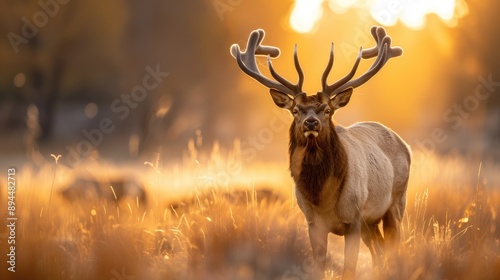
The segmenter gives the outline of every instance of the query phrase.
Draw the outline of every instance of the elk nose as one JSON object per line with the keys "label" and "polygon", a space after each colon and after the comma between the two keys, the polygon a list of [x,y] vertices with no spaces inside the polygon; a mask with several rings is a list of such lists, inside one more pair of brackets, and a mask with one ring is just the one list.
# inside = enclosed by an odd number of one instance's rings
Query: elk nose
{"label": "elk nose", "polygon": [[307,130],[316,130],[318,128],[319,122],[318,120],[313,118],[309,118],[304,121],[304,125]]}

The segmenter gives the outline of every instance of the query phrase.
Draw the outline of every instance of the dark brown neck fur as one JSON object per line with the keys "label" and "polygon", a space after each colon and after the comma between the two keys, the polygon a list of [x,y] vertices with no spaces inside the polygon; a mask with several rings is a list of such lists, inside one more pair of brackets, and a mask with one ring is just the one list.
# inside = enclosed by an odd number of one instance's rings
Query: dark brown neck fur
{"label": "dark brown neck fur", "polygon": [[301,171],[299,177],[294,179],[301,194],[309,201],[315,205],[318,205],[321,199],[321,193],[326,182],[329,177],[333,176],[339,184],[337,192],[337,197],[341,191],[346,179],[348,168],[346,151],[340,141],[332,121],[327,129],[316,138],[305,139],[307,138],[297,134],[294,121],[290,129],[290,142],[289,146],[290,166],[291,169],[293,154],[297,147],[305,147],[305,153],[301,163]]}

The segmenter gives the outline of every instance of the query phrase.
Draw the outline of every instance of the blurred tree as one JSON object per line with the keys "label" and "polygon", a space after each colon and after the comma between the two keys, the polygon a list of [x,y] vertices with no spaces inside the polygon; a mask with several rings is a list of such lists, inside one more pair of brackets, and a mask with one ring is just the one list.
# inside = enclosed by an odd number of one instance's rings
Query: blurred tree
{"label": "blurred tree", "polygon": [[[0,4],[10,8],[0,11],[0,32],[5,35],[0,40],[0,58],[3,64],[0,70],[0,108],[16,108],[0,115],[1,122],[4,114],[22,124],[29,104],[36,104],[43,138],[62,143],[51,147],[50,153],[66,153],[65,147],[72,144],[63,141],[82,141],[81,134],[51,139],[51,132],[78,134],[82,124],[74,124],[70,121],[76,119],[84,123],[84,129],[93,129],[97,118],[85,118],[82,112],[71,110],[70,103],[95,103],[100,117],[111,117],[118,128],[99,149],[111,146],[114,153],[127,154],[116,149],[128,139],[147,154],[161,146],[174,154],[186,149],[187,140],[201,133],[203,139],[198,148],[210,149],[216,140],[225,146],[232,145],[234,139],[247,133],[245,122],[254,110],[248,109],[250,102],[257,103],[255,95],[242,95],[237,81],[242,77],[229,53],[229,45],[234,42],[244,43],[247,34],[253,28],[282,29],[277,23],[276,14],[285,15],[289,8],[278,4],[271,5],[262,0],[256,5],[246,2],[231,2],[232,9],[227,11],[222,19],[212,0],[168,1],[163,0],[125,1],[96,1],[42,0],[18,1],[0,0]],[[171,74],[136,107],[125,120],[119,120],[110,105],[124,94],[129,94],[134,87],[142,84],[148,66],[154,68]],[[248,8],[255,12],[262,10],[262,19],[255,21]],[[54,120],[66,127],[54,129]],[[246,84],[257,86],[245,78]],[[68,114],[76,114],[74,118],[68,118]]]}
{"label": "blurred tree", "polygon": [[[53,0],[41,1],[3,1],[2,6],[9,6],[9,9],[3,9],[0,13],[2,20],[0,28],[2,34],[6,34],[0,45],[0,50],[4,67],[1,73],[3,93],[23,102],[36,104],[39,111],[39,120],[42,131],[41,139],[48,139],[52,132],[55,115],[55,107],[61,98],[68,98],[82,92],[82,89],[98,91],[115,88],[119,74],[120,49],[119,45],[124,24],[124,10],[120,1],[108,1],[104,3],[97,1],[57,1]],[[24,75],[26,82],[14,89],[12,82],[18,73]]]}
{"label": "blurred tree", "polygon": [[[498,35],[497,12],[500,8],[500,1],[482,1],[468,2],[470,10],[469,15],[464,18],[454,32],[457,43],[453,64],[449,66],[450,80],[453,102],[463,107],[463,115],[456,113],[455,124],[461,124],[472,123],[467,130],[455,130],[453,136],[463,137],[470,152],[481,152],[485,158],[490,158],[500,159],[500,52],[500,39]],[[477,97],[485,96],[486,100]],[[474,100],[478,101],[476,106]]]}
{"label": "blurred tree", "polygon": [[142,150],[155,150],[159,145],[173,153],[186,145],[187,139],[195,137],[195,131],[202,131],[206,148],[210,147],[215,139],[222,140],[226,145],[240,133],[233,128],[221,133],[222,121],[220,116],[231,110],[237,116],[236,96],[232,92],[236,84],[236,76],[230,69],[228,56],[229,42],[227,25],[218,19],[216,11],[212,8],[212,2],[203,0],[179,2],[173,1],[150,0],[139,2],[130,0],[128,4],[132,12],[128,28],[126,50],[131,54],[129,64],[136,66],[131,68],[130,76],[137,79],[128,80],[126,87],[130,89],[142,79],[143,65],[161,65],[161,69],[170,73],[169,77],[141,107],[134,115],[133,127],[142,134]]}

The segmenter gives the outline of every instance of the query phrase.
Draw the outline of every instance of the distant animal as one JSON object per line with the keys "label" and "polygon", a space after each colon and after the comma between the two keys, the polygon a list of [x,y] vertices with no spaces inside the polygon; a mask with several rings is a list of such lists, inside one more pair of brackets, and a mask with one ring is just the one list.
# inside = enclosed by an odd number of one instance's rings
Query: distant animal
{"label": "distant animal", "polygon": [[280,192],[276,191],[269,187],[259,187],[255,189],[241,189],[237,188],[233,189],[229,192],[214,192],[213,190],[209,190],[176,199],[170,203],[170,207],[175,211],[182,210],[187,210],[194,206],[199,207],[200,203],[212,204],[215,201],[220,200],[224,200],[228,203],[238,205],[267,203],[268,204],[283,203],[286,199]]}
{"label": "distant animal", "polygon": [[144,206],[147,202],[146,192],[142,184],[141,184],[134,179],[126,178],[119,178],[108,180],[104,180],[100,181],[94,178],[78,177],[67,187],[61,191],[62,196],[69,201],[81,201],[83,202],[93,200],[100,200],[113,201],[117,203],[125,199],[133,200],[134,203],[139,203],[139,206]]}
{"label": "distant animal", "polygon": [[[237,44],[231,45],[231,53],[242,71],[269,89],[272,99],[278,107],[288,110],[295,118],[290,127],[289,158],[289,166],[295,185],[297,201],[308,223],[309,235],[315,262],[315,279],[323,277],[325,265],[328,233],[345,236],[345,254],[343,278],[354,278],[358,257],[360,237],[369,248],[375,267],[381,265],[384,255],[383,248],[396,251],[400,242],[400,225],[405,208],[411,158],[410,148],[396,133],[383,125],[375,122],[362,122],[346,127],[333,124],[332,117],[336,111],[348,104],[354,89],[365,83],[377,73],[390,58],[402,55],[402,49],[398,47],[391,47],[391,40],[383,27],[371,27],[371,33],[377,43],[375,47],[361,51],[350,73],[335,83],[328,84],[327,79],[334,62],[333,42],[331,47],[329,61],[321,79],[322,91],[310,96],[302,91],[304,75],[299,63],[296,44],[294,51],[294,64],[299,77],[297,83],[293,84],[282,77],[274,69],[270,59],[279,57],[280,51],[278,47],[261,45],[265,35],[264,29],[254,30],[249,36],[246,51],[242,52]],[[262,75],[257,66],[256,55],[266,55],[270,73],[274,80]],[[366,59],[376,57],[375,62],[366,72],[357,78],[353,79],[361,58]],[[383,236],[378,226],[383,221]]]}

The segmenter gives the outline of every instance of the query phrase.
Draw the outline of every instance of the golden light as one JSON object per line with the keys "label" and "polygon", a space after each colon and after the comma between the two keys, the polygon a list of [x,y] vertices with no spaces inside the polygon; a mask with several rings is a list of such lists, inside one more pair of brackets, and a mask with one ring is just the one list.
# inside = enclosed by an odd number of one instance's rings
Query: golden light
{"label": "golden light", "polygon": [[378,0],[316,0],[312,1],[302,0],[296,0],[295,5],[290,16],[290,25],[296,31],[301,33],[310,32],[313,28],[316,22],[321,19],[323,12],[323,3],[327,1],[329,9],[336,13],[343,13],[352,8],[363,10],[368,12],[371,17],[381,25],[392,26],[399,22],[413,29],[419,29],[425,26],[426,20],[428,15],[433,14],[440,18],[446,24],[451,27],[456,26],[458,19],[464,16],[468,13],[468,7],[464,0]]}
{"label": "golden light", "polygon": [[306,33],[311,31],[314,27],[316,22],[321,18],[323,11],[322,5],[324,0],[296,0],[296,1],[290,16],[290,24],[292,28],[296,31],[300,33]]}
{"label": "golden light", "polygon": [[401,0],[397,1],[393,0],[374,0],[372,5],[369,7],[371,16],[379,23],[383,25],[390,26],[394,25],[399,21],[410,28],[419,29],[425,26],[427,15],[434,14],[437,16],[445,23],[450,26],[456,26],[458,18],[464,16],[467,10],[465,1],[455,0],[421,0],[417,1],[413,0]]}

